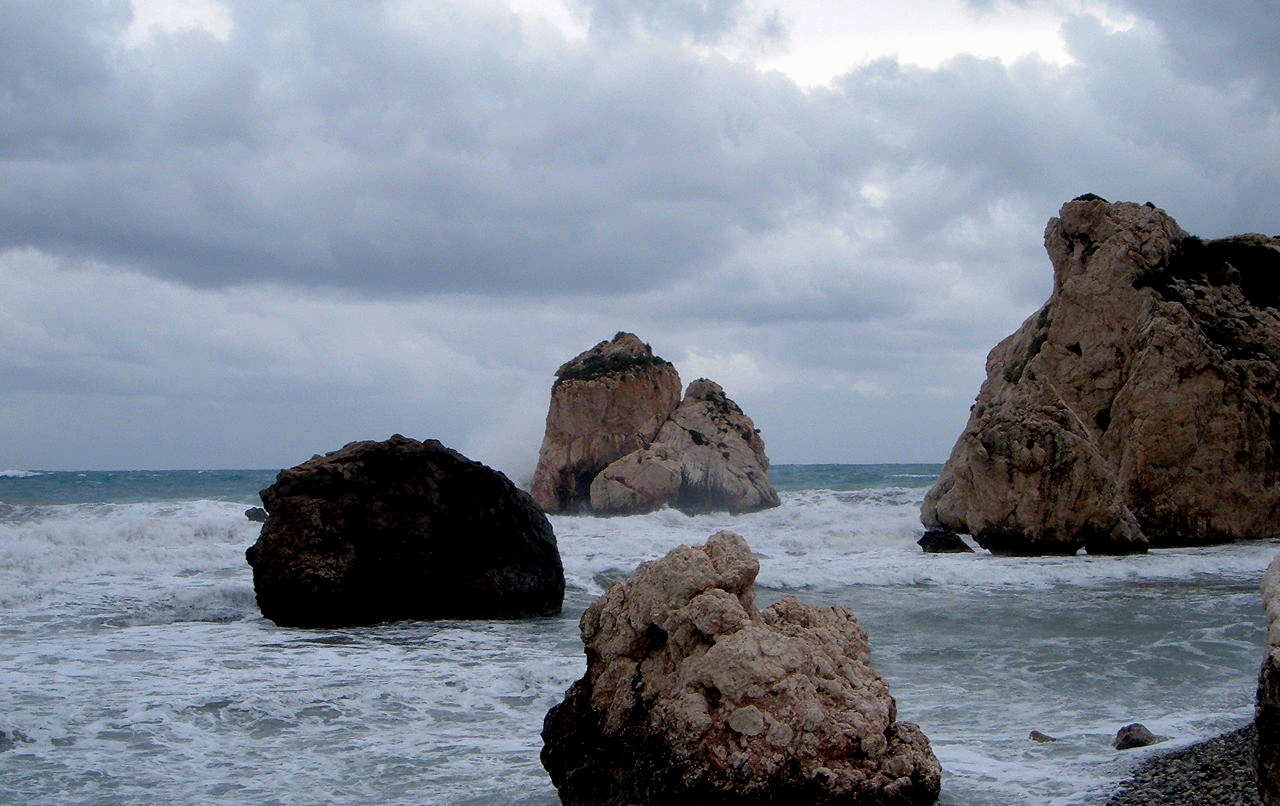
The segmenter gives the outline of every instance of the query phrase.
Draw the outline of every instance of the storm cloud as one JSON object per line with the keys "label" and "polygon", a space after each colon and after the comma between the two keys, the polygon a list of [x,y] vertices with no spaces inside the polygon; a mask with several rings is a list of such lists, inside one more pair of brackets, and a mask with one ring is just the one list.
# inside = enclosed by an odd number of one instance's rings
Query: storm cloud
{"label": "storm cloud", "polygon": [[[633,329],[689,373],[712,374],[760,422],[775,461],[942,460],[967,413],[987,350],[1045,299],[1050,280],[1039,232],[1060,203],[1083,192],[1159,204],[1199,235],[1280,230],[1280,66],[1274,46],[1280,21],[1257,5],[1117,0],[1108,7],[1123,27],[1069,4],[1021,2],[1056,14],[1069,61],[956,55],[927,68],[882,55],[812,87],[719,44],[746,38],[788,47],[788,10],[733,0],[581,0],[562,6],[582,24],[575,33],[504,2],[219,3],[227,28],[167,27],[130,37],[131,2],[0,2],[0,285],[5,466],[276,465],[391,430],[439,438],[514,469],[532,462],[553,367],[618,329]],[[955,1],[978,19],[1009,12],[1009,3]]]}

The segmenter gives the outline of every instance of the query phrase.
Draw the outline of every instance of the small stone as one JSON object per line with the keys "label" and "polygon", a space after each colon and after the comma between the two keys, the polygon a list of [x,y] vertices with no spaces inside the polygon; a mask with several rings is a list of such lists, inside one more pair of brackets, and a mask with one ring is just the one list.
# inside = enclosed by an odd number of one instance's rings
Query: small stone
{"label": "small stone", "polygon": [[1113,742],[1113,747],[1118,750],[1122,750],[1153,745],[1161,740],[1141,723],[1132,723],[1121,728],[1117,733]]}
{"label": "small stone", "polygon": [[791,744],[794,734],[789,725],[784,722],[779,721],[775,721],[770,727],[766,736],[766,742],[776,747],[785,747]]}
{"label": "small stone", "polygon": [[735,710],[730,716],[728,720],[729,727],[741,734],[749,736],[756,736],[765,730],[765,721],[763,712],[753,704]]}
{"label": "small stone", "polygon": [[1037,742],[1044,743],[1056,742],[1060,740],[1036,730],[1032,730],[1029,734],[1030,739]]}

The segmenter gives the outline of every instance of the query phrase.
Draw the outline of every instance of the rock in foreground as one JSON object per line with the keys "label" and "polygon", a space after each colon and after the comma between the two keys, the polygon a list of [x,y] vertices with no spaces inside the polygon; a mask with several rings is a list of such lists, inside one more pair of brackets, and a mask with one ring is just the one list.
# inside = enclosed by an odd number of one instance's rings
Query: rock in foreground
{"label": "rock in foreground", "polygon": [[1255,719],[1256,735],[1256,773],[1259,795],[1266,806],[1280,806],[1280,555],[1269,564],[1262,582],[1262,598],[1266,614],[1267,632],[1267,647],[1259,678],[1256,699]]}
{"label": "rock in foreground", "polygon": [[468,618],[512,618],[558,614],[561,607],[565,580],[552,527],[537,505],[501,474],[432,440],[421,442],[397,434],[384,442],[356,442],[280,473],[275,483],[260,494],[269,516],[256,543],[245,554],[252,568],[258,603],[263,615],[279,624],[304,627],[370,623],[399,619]]}
{"label": "rock in foreground", "polygon": [[542,760],[564,804],[602,806],[629,804],[924,804],[936,800],[942,772],[927,739],[915,724],[896,721],[896,705],[884,681],[870,666],[867,636],[846,608],[806,606],[790,596],[759,612],[753,604],[753,583],[760,567],[743,539],[730,531],[714,534],[704,547],[680,547],[613,585],[585,611],[580,624],[588,661],[587,673],[547,715],[544,725]]}
{"label": "rock in foreground", "polygon": [[1207,242],[1187,235],[1174,220],[1156,207],[1084,197],[1065,204],[1046,228],[1045,243],[1054,268],[1054,288],[1047,304],[989,354],[985,380],[967,425],[921,511],[924,526],[973,535],[981,546],[1001,554],[1135,553],[1149,547],[1263,538],[1280,534],[1280,262],[1280,238],[1248,235]]}

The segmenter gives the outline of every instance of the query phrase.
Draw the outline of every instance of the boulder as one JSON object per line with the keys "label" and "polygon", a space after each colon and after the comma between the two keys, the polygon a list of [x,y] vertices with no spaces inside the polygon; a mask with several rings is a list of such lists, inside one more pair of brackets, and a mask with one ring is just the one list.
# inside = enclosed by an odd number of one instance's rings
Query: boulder
{"label": "boulder", "polygon": [[1108,203],[1096,196],[1066,203],[1046,227],[1045,242],[1055,273],[1050,300],[989,354],[986,377],[967,424],[921,510],[924,526],[970,535],[992,552],[1021,554],[1134,553],[1156,547],[1272,537],[1280,533],[1280,255],[1280,238],[1247,235],[1207,242],[1187,235],[1170,216],[1152,205]]}
{"label": "boulder", "polygon": [[1122,750],[1148,746],[1163,741],[1140,723],[1131,723],[1119,729],[1112,743],[1115,749]]}
{"label": "boulder", "polygon": [[1039,743],[1051,743],[1058,742],[1059,739],[1036,730],[1031,730],[1027,738]]}
{"label": "boulder", "polygon": [[973,549],[959,536],[954,533],[943,530],[930,529],[926,531],[917,542],[925,553],[973,553]]}
{"label": "boulder", "polygon": [[896,705],[884,680],[870,667],[867,636],[847,608],[808,606],[788,596],[760,612],[754,605],[753,584],[760,566],[744,540],[733,532],[718,532],[701,547],[679,547],[614,584],[588,607],[580,622],[588,669],[544,719],[542,760],[564,804],[742,804],[808,803],[911,804],[934,802],[939,792],[941,770],[926,737],[915,724],[897,721]]}
{"label": "boulder", "polygon": [[681,383],[674,366],[653,354],[651,348],[632,333],[619,332],[610,341],[603,341],[559,367],[553,387],[543,440],[531,489],[534,500],[547,512],[577,512],[588,506],[590,483],[601,470],[617,459],[650,444],[679,402]]}
{"label": "boulder", "polygon": [[682,401],[659,431],[651,445],[621,458],[604,468],[590,484],[590,509],[597,514],[638,514],[671,505],[689,514],[723,510],[736,514],[778,506],[781,501],[767,474],[769,464],[763,441],[753,423],[715,382],[703,378],[691,382]]}
{"label": "boulder", "polygon": [[1260,672],[1256,698],[1255,721],[1257,740],[1255,759],[1257,783],[1261,800],[1268,806],[1280,806],[1280,556],[1276,556],[1270,564],[1263,578],[1261,589],[1267,624],[1267,640],[1266,653]]}
{"label": "boulder", "polygon": [[244,514],[247,519],[254,522],[263,523],[266,521],[268,516],[266,510],[261,507],[252,507],[245,510]]}
{"label": "boulder", "polygon": [[532,499],[501,474],[432,440],[421,442],[397,434],[384,442],[357,442],[279,473],[276,482],[260,494],[269,516],[256,543],[245,552],[253,573],[257,601],[264,616],[281,625],[312,626],[359,624],[398,619],[469,618],[515,618],[559,613],[565,584],[553,528]]}

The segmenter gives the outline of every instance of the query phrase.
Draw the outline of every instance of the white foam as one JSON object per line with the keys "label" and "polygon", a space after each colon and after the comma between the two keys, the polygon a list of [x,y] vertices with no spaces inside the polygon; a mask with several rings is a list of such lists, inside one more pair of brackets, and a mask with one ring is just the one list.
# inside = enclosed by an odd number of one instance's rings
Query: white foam
{"label": "white foam", "polygon": [[8,470],[0,470],[0,478],[28,478],[41,476],[46,474],[36,471],[18,469],[10,469]]}

